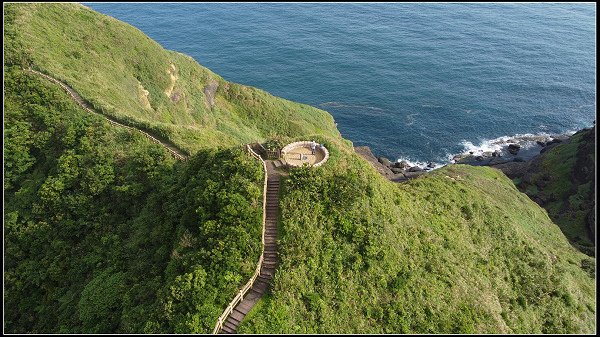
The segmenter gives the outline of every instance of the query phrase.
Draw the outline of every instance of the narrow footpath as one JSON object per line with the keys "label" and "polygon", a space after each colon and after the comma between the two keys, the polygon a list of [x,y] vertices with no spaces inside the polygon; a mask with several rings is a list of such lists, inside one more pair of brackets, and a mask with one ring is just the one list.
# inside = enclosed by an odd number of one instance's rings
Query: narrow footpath
{"label": "narrow footpath", "polygon": [[160,140],[146,132],[134,127],[122,124],[113,118],[99,112],[94,111],[83,99],[82,97],[69,86],[62,82],[46,74],[29,68],[24,70],[41,76],[57,84],[62,87],[81,108],[88,112],[100,115],[106,119],[110,124],[130,130],[134,130],[141,133],[152,141],[164,147],[175,159],[182,160],[186,160],[187,156],[180,150],[172,144]]}

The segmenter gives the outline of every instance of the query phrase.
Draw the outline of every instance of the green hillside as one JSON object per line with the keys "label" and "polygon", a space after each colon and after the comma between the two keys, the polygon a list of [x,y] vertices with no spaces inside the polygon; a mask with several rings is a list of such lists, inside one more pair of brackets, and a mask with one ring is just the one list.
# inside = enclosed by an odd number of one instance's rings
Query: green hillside
{"label": "green hillside", "polygon": [[132,124],[151,130],[170,139],[182,149],[192,154],[199,149],[220,146],[232,146],[264,139],[274,135],[295,136],[309,134],[339,135],[331,116],[324,111],[305,105],[277,98],[262,90],[229,82],[200,65],[190,57],[177,52],[165,50],[157,43],[132,26],[77,4],[13,4],[5,8],[6,20],[11,26],[5,56],[8,62],[32,67],[67,83],[98,110]]}
{"label": "green hillside", "polygon": [[103,118],[83,112],[58,86],[13,67],[5,73],[4,224],[5,246],[4,292],[5,331],[13,333],[185,332],[205,332],[210,330],[225,306],[252,274],[261,251],[262,189],[262,168],[258,162],[240,149],[220,150],[202,150],[185,162],[174,162],[169,153],[140,134],[111,126]]}
{"label": "green hillside", "polygon": [[[239,332],[283,333],[498,332],[529,333],[593,333],[595,329],[595,259],[576,250],[543,210],[496,169],[453,165],[400,185],[382,178],[339,134],[331,116],[324,111],[271,96],[262,90],[227,82],[183,54],[167,51],[132,26],[75,4],[14,4],[5,5],[4,198],[5,245],[4,290],[5,331],[9,333],[210,333],[225,306],[253,273],[261,248],[263,167],[243,150],[240,144],[274,138],[286,140],[311,138],[325,143],[332,157],[322,167],[293,169],[282,185],[278,242],[280,261],[269,296],[263,298],[244,321]],[[58,85],[23,69],[31,67],[69,84],[100,113],[168,140],[190,154],[188,161],[175,161],[164,148],[138,133],[109,124],[100,114],[91,114],[80,108]]]}
{"label": "green hillside", "polygon": [[595,127],[580,131],[572,136],[569,142],[557,146],[544,153],[533,163],[519,183],[519,188],[547,209],[550,216],[561,229],[574,246],[589,255],[593,256],[595,249],[594,243],[595,223],[594,211],[595,188],[594,176],[595,166]]}
{"label": "green hillside", "polygon": [[336,165],[327,165],[314,171],[295,171],[284,186],[280,247],[281,260],[271,296],[254,309],[242,324],[240,332],[251,333],[540,333],[593,332],[595,328],[595,261],[572,248],[559,229],[541,208],[524,195],[499,171],[489,168],[454,165],[437,170],[431,175],[397,186],[382,179],[362,160],[350,156]]}

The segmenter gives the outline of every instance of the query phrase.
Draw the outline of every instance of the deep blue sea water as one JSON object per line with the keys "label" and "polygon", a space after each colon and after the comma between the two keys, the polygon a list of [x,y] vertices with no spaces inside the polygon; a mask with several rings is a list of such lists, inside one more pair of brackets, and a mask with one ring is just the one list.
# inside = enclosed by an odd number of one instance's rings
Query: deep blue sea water
{"label": "deep blue sea water", "polygon": [[466,3],[459,4],[399,3],[376,4],[244,3],[187,3],[167,4],[145,3],[83,3],[89,7],[133,25],[168,49],[185,53],[228,80],[264,89],[275,95],[324,109],[333,115],[343,136],[357,145],[369,145],[376,155],[420,161],[446,162],[451,154],[459,153],[470,147],[486,146],[491,139],[519,134],[559,134],[590,126],[595,119],[596,79],[596,9],[594,4],[500,4]]}

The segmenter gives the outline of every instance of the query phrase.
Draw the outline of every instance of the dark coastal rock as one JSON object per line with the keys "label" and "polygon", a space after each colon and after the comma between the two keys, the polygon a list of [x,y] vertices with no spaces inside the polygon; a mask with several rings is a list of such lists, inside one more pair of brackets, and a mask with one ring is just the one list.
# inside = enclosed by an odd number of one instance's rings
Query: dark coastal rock
{"label": "dark coastal rock", "polygon": [[415,172],[407,171],[409,172],[405,172],[404,175],[405,177],[410,179],[415,178],[422,175],[426,173],[425,171],[419,171]]}
{"label": "dark coastal rock", "polygon": [[560,143],[564,140],[562,140],[558,138],[555,138],[550,141],[545,144],[548,145],[557,143]]}
{"label": "dark coastal rock", "polygon": [[388,167],[392,166],[392,164],[390,160],[384,157],[379,157],[378,160],[380,163]]}
{"label": "dark coastal rock", "polygon": [[537,143],[537,144],[542,147],[546,146],[547,144],[546,142],[540,141],[539,140],[535,142]]}
{"label": "dark coastal rock", "polygon": [[544,153],[561,144],[564,141],[560,140],[556,141],[552,140],[552,141],[547,142],[545,147],[544,147],[540,150],[540,154]]}
{"label": "dark coastal rock", "polygon": [[484,159],[484,157],[482,156],[477,156],[476,155],[475,160],[479,161],[483,161]]}
{"label": "dark coastal rock", "polygon": [[508,152],[514,155],[516,155],[519,151],[521,147],[520,145],[516,144],[509,144],[508,147]]}
{"label": "dark coastal rock", "polygon": [[390,180],[395,174],[386,166],[381,164],[373,154],[368,146],[358,146],[354,148],[356,153],[365,159],[382,175]]}
{"label": "dark coastal rock", "polygon": [[591,234],[591,237],[595,237],[596,227],[596,206],[595,203],[592,209],[591,209],[586,218],[586,222],[588,230]]}
{"label": "dark coastal rock", "polygon": [[467,155],[467,156],[462,157],[457,160],[456,161],[457,164],[469,164],[476,163],[475,157],[471,155]]}
{"label": "dark coastal rock", "polygon": [[424,171],[421,167],[415,166],[414,166],[410,168],[409,167],[408,172],[424,172]]}
{"label": "dark coastal rock", "polygon": [[516,157],[512,160],[515,162],[524,162],[526,161],[522,158],[520,157]]}
{"label": "dark coastal rock", "polygon": [[403,169],[409,168],[410,166],[410,165],[407,161],[403,160],[402,161],[394,163],[393,167]]}
{"label": "dark coastal rock", "polygon": [[494,157],[489,161],[488,165],[492,166],[495,165],[503,164],[511,161],[503,158],[498,157]]}
{"label": "dark coastal rock", "polygon": [[403,169],[402,168],[392,167],[390,168],[393,173],[397,174],[401,174],[403,173]]}
{"label": "dark coastal rock", "polygon": [[529,166],[529,162],[515,162],[509,161],[511,162],[507,162],[495,165],[493,167],[500,170],[507,176],[512,179],[519,177],[523,177],[526,173]]}
{"label": "dark coastal rock", "polygon": [[430,168],[431,169],[435,168],[435,164],[433,162],[429,162],[427,166],[427,168]]}
{"label": "dark coastal rock", "polygon": [[403,182],[408,180],[410,178],[408,178],[402,174],[398,174],[391,178],[390,179],[391,181],[396,182]]}

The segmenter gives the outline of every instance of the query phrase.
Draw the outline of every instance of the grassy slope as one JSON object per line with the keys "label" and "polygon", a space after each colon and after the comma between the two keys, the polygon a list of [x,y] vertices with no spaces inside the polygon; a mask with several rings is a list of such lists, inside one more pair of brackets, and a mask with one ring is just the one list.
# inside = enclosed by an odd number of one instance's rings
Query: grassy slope
{"label": "grassy slope", "polygon": [[[14,4],[9,7],[17,29],[10,30],[5,56],[9,62],[29,63],[68,83],[102,111],[162,132],[177,144],[192,153],[204,147],[222,147],[272,136],[314,138],[326,142],[332,156],[326,166],[312,171],[298,170],[286,184],[282,202],[281,259],[272,295],[243,327],[243,331],[281,332],[286,331],[306,332],[495,331],[533,332],[544,331],[590,331],[594,330],[595,298],[594,279],[588,275],[595,262],[571,248],[546,214],[496,171],[488,168],[451,167],[401,186],[386,181],[354,154],[351,146],[339,136],[330,115],[318,109],[272,97],[261,90],[228,83],[182,54],[165,51],[135,28],[77,5]],[[144,320],[144,310],[126,318],[130,325],[142,320],[146,331],[198,331],[215,311],[200,304],[215,291],[203,292],[193,287],[204,282],[194,276],[194,263],[186,262],[188,270],[175,284],[156,279],[162,289],[178,286],[170,291],[174,298],[198,301],[177,306],[173,317],[173,303],[165,299],[156,315]],[[179,78],[173,90],[184,95],[176,104],[163,93],[171,86],[167,69],[174,63]],[[215,109],[208,108],[202,89],[212,80],[219,82]],[[149,91],[150,109],[146,109],[140,86]],[[207,243],[199,240],[187,253],[191,254]],[[232,288],[240,281],[230,274]],[[152,217],[138,220],[138,227]],[[194,190],[190,190],[186,195],[193,200]],[[171,197],[174,207],[180,199]]]}
{"label": "grassy slope", "polygon": [[273,291],[243,323],[240,332],[255,333],[452,333],[494,332],[503,333],[593,332],[595,311],[594,260],[573,249],[542,209],[517,190],[510,180],[495,169],[455,165],[438,170],[433,174],[398,186],[385,181],[359,159],[347,155],[336,163],[319,169],[314,174],[296,171],[286,183],[282,206],[281,261],[275,279]]}
{"label": "grassy slope", "polygon": [[[12,37],[25,53],[16,57],[11,49],[7,50],[7,58],[21,61],[66,82],[98,109],[106,113],[145,127],[166,136],[183,149],[191,153],[201,148],[236,145],[264,139],[274,134],[290,136],[305,134],[339,135],[331,116],[324,111],[305,105],[277,98],[261,90],[229,82],[200,65],[190,57],[176,52],[164,50],[160,45],[132,26],[77,4],[13,4],[7,9],[14,12],[15,25],[19,28]],[[204,87],[213,82],[218,84],[214,100],[216,105],[211,108],[204,92]],[[169,71],[178,79],[172,81]],[[177,97],[174,102],[170,97]]]}
{"label": "grassy slope", "polygon": [[241,150],[202,150],[185,162],[175,162],[169,153],[140,134],[111,126],[102,117],[85,112],[57,85],[13,66],[5,68],[4,227],[5,248],[4,261],[5,330],[10,333],[137,333],[150,332],[209,333],[225,306],[253,273],[260,253],[262,171],[260,163]]}
{"label": "grassy slope", "polygon": [[519,183],[519,188],[532,197],[542,201],[550,216],[577,248],[590,255],[594,255],[594,242],[587,226],[587,214],[592,211],[594,198],[594,183],[592,179],[595,164],[594,151],[595,146],[594,135],[594,129],[588,129],[573,135],[567,144],[561,144],[541,155],[541,159],[537,166]]}

